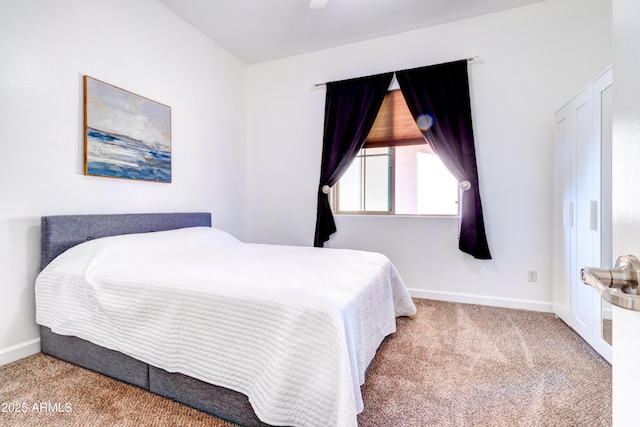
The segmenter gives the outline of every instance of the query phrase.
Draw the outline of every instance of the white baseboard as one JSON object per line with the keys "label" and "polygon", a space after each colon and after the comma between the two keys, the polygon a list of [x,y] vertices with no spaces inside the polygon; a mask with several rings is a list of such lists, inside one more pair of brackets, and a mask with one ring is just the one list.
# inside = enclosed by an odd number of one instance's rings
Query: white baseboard
{"label": "white baseboard", "polygon": [[536,311],[553,313],[553,303],[549,302],[517,299],[503,298],[482,296],[476,295],[424,290],[412,288],[408,288],[409,292],[412,297],[426,299],[482,305]]}
{"label": "white baseboard", "polygon": [[9,347],[5,349],[0,349],[0,366],[4,365],[40,352],[40,337],[32,340],[16,345]]}

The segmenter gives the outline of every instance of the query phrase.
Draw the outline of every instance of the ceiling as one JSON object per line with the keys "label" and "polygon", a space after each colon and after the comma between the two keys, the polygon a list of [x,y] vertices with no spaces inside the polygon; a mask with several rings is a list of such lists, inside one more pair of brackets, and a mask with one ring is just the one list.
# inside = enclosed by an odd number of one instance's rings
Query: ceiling
{"label": "ceiling", "polygon": [[544,0],[329,0],[325,8],[317,10],[308,8],[310,0],[158,0],[163,4],[242,61],[247,65],[389,35],[539,2]]}

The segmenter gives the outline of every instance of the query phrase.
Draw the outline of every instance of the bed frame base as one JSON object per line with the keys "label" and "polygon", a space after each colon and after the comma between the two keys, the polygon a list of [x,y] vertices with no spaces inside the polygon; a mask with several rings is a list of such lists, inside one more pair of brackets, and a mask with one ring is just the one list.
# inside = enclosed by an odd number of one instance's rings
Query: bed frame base
{"label": "bed frame base", "polygon": [[85,340],[72,336],[66,336],[53,333],[49,328],[40,325],[41,341],[41,349],[43,353],[139,387],[154,393],[243,426],[254,427],[270,427],[258,419],[245,394],[207,383],[179,373],[171,373],[159,368],[152,366],[126,355],[97,345]]}

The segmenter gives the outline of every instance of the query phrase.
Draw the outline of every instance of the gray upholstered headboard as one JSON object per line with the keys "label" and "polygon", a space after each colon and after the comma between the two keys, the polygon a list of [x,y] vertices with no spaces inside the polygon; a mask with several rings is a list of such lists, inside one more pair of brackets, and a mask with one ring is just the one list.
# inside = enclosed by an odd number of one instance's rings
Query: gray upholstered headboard
{"label": "gray upholstered headboard", "polygon": [[47,216],[41,217],[41,270],[45,267],[57,256],[68,249],[80,243],[97,238],[115,235],[160,231],[182,228],[204,226],[211,227],[211,213],[151,213],[149,214],[116,214],[94,215],[67,215]]}

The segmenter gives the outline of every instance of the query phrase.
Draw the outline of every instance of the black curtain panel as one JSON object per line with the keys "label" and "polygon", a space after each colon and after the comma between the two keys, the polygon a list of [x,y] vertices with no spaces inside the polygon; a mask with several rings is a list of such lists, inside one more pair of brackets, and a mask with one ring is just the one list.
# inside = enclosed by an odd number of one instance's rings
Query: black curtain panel
{"label": "black curtain panel", "polygon": [[471,187],[462,193],[461,220],[459,246],[460,250],[473,256],[478,259],[491,259],[486,236],[478,182],[478,177],[472,124],[467,67],[467,59],[453,62],[396,72],[396,77],[409,108],[422,133],[440,159],[452,174],[461,182],[467,181]]}
{"label": "black curtain panel", "polygon": [[321,247],[336,230],[335,223],[327,194],[322,190],[333,186],[346,171],[361,148],[372,126],[393,77],[393,72],[372,76],[336,82],[330,82],[326,84],[326,94],[324,132],[320,182],[318,189],[317,216],[314,243],[314,247]]}

